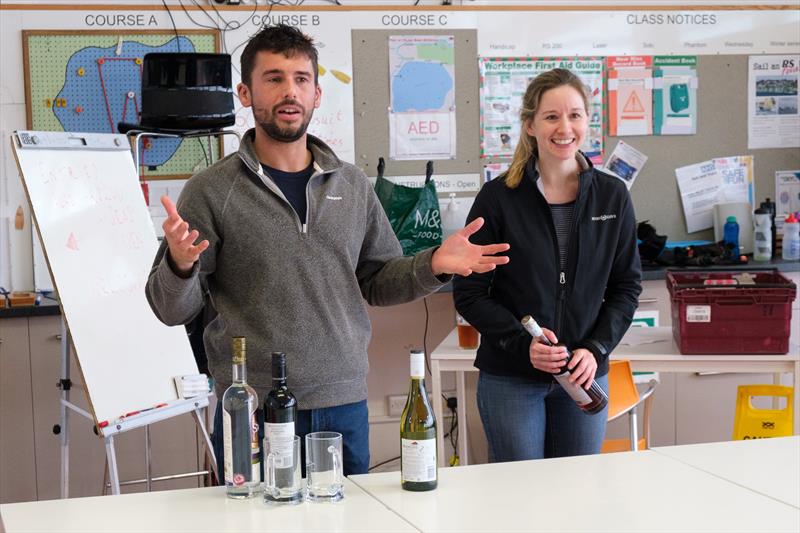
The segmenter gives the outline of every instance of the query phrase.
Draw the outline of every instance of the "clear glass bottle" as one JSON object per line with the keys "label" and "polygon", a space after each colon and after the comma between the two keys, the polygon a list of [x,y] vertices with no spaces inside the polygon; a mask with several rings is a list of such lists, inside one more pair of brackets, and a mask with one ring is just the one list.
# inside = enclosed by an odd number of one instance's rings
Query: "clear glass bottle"
{"label": "clear glass bottle", "polygon": [[258,428],[255,415],[258,403],[256,392],[246,382],[246,342],[244,337],[234,337],[232,359],[232,384],[224,393],[222,403],[224,451],[224,475],[227,496],[233,498],[249,498],[254,496],[261,490],[261,471],[258,436]]}
{"label": "clear glass bottle", "polygon": [[[576,384],[569,381],[571,374],[567,367],[572,356],[571,352],[567,349],[567,356],[561,372],[553,375],[556,380],[565,390],[581,409],[588,414],[595,414],[602,411],[608,403],[608,397],[604,390],[593,380],[589,389],[586,389]],[[530,315],[526,315],[521,321],[523,326],[534,338],[538,338],[540,342],[549,346],[554,345],[545,337],[541,328],[538,324]]]}
{"label": "clear glass bottle", "polygon": [[272,493],[265,491],[264,498],[269,501],[280,503],[292,503],[301,498],[302,494],[292,490],[281,490],[295,487],[293,477],[297,471],[294,467],[294,448],[295,424],[297,417],[297,401],[288,387],[286,375],[286,354],[282,352],[273,352],[271,356],[272,382],[272,388],[264,400],[265,426],[265,448],[270,450],[274,464],[268,466],[274,469],[276,491]]}
{"label": "clear glass bottle", "polygon": [[410,387],[406,404],[401,417],[401,484],[403,489],[411,491],[426,491],[436,489],[438,480],[436,422],[424,385],[425,365],[425,354],[420,350],[411,350],[410,355]]}

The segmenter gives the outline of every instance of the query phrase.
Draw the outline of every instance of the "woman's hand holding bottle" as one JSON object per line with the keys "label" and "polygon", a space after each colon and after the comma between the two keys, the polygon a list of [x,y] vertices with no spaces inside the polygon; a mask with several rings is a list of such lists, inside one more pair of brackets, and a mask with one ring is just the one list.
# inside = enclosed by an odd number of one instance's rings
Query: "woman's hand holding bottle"
{"label": "woman's hand holding bottle", "polygon": [[597,363],[593,355],[589,350],[582,348],[577,348],[572,351],[572,357],[568,365],[570,373],[569,381],[578,385],[585,389],[589,389],[594,379],[597,368]]}
{"label": "woman's hand holding bottle", "polygon": [[[567,357],[567,350],[565,346],[555,346],[558,341],[556,335],[550,330],[546,328],[541,328],[542,335],[533,337],[530,347],[530,360],[532,365],[537,369],[545,372],[554,373],[560,373]],[[542,340],[543,335],[547,340]]]}

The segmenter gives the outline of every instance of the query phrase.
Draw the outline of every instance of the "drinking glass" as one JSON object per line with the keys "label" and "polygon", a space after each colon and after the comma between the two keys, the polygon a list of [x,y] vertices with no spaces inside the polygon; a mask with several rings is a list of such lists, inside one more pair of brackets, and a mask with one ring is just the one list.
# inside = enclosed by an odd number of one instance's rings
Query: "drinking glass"
{"label": "drinking glass", "polygon": [[264,438],[265,470],[265,480],[264,501],[271,504],[296,504],[302,502],[304,497],[301,474],[301,438],[295,434],[291,446],[284,443],[278,443],[271,447],[268,439]]}
{"label": "drinking glass", "polygon": [[479,345],[479,334],[477,330],[464,319],[464,318],[457,314],[457,321],[458,344],[460,349],[476,349]]}
{"label": "drinking glass", "polygon": [[344,495],[342,460],[342,434],[337,432],[324,432],[307,433],[305,439],[307,494],[308,499],[312,501],[327,501],[334,502],[342,499]]}

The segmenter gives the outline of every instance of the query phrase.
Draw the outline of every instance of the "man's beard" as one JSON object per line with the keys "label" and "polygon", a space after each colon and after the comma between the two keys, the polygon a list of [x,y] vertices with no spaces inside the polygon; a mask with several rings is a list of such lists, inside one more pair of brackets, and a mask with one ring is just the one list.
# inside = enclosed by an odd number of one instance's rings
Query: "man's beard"
{"label": "man's beard", "polygon": [[262,109],[258,110],[254,109],[254,117],[255,121],[268,136],[273,139],[280,142],[289,143],[299,140],[306,132],[313,113],[309,113],[297,128],[281,128],[278,124],[275,118],[277,115],[276,109],[283,105],[294,105],[301,108],[305,114],[305,108],[301,106],[295,101],[284,101],[274,107],[270,115],[266,117],[267,113]]}

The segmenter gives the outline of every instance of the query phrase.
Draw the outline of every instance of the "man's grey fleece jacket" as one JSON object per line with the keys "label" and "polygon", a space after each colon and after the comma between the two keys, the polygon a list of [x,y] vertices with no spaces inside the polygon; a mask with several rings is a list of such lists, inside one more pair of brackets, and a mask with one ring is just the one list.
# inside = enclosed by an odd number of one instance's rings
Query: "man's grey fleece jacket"
{"label": "man's grey fleece jacket", "polygon": [[159,249],[145,289],[148,300],[157,317],[167,325],[186,324],[203,309],[205,290],[218,314],[205,329],[204,342],[218,397],[231,384],[231,339],[235,336],[246,336],[248,380],[262,401],[271,386],[270,352],[283,350],[287,355],[288,383],[303,410],[359,402],[367,397],[368,346],[371,329],[365,302],[380,306],[404,303],[433,292],[443,284],[431,271],[433,248],[406,258],[368,180],[357,167],[340,161],[325,143],[309,135],[307,144],[314,157],[314,172],[307,186],[307,225],[302,222],[271,178],[264,173],[253,148],[254,130],[245,134],[240,149],[188,180],[177,203],[178,213],[210,243],[186,280],[176,275],[169,264],[165,240]]}

